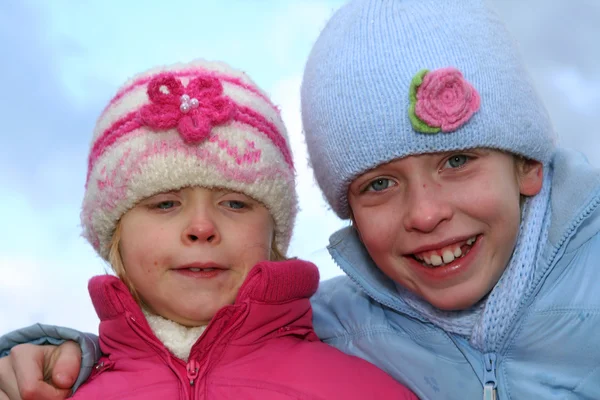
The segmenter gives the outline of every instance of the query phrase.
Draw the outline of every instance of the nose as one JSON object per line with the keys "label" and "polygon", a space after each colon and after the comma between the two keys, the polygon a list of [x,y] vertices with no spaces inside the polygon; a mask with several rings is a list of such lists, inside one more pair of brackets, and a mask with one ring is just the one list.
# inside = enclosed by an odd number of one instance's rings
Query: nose
{"label": "nose", "polygon": [[215,244],[220,241],[220,237],[215,220],[207,210],[194,209],[191,213],[186,225],[182,233],[182,240],[184,244],[189,245],[200,243],[206,243]]}
{"label": "nose", "polygon": [[428,233],[432,232],[441,224],[451,219],[453,215],[453,210],[450,200],[437,183],[433,182],[419,182],[408,188],[407,193],[408,200],[405,204],[405,211],[403,221],[406,230],[410,232],[415,232]]}

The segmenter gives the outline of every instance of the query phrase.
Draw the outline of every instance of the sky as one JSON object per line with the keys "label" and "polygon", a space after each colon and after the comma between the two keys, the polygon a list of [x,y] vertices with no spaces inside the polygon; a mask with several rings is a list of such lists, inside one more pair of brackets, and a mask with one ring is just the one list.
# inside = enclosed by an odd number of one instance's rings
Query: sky
{"label": "sky", "polygon": [[[301,207],[289,254],[316,262],[324,280],[342,273],[329,257],[326,248],[329,234],[346,225],[329,210],[315,184],[307,162],[301,130],[299,92],[303,67],[314,40],[332,13],[343,4],[343,0],[220,0],[172,1],[112,0],[1,0],[0,5],[0,85],[5,88],[0,96],[0,119],[2,126],[0,153],[0,334],[37,322],[57,324],[96,333],[98,321],[87,292],[87,279],[110,270],[80,235],[79,213],[86,171],[86,160],[93,127],[100,112],[121,84],[131,76],[150,67],[198,58],[224,61],[247,72],[279,105],[289,133],[296,164]],[[600,28],[600,3],[596,0],[492,0],[520,44],[528,69],[554,121],[560,144],[584,152],[593,164],[600,166]]]}

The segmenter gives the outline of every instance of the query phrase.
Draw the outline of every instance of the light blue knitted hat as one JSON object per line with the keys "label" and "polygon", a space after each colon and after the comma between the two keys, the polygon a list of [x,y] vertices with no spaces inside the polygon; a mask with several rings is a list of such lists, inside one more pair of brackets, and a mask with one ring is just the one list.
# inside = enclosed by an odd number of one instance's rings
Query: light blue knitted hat
{"label": "light blue knitted hat", "polygon": [[[340,218],[350,218],[347,197],[348,186],[354,178],[380,164],[409,155],[481,147],[501,149],[549,164],[555,147],[554,131],[546,111],[530,82],[515,45],[498,16],[481,0],[360,0],[350,2],[335,13],[315,43],[306,65],[301,92],[302,118],[309,155],[316,179],[330,205]],[[470,112],[459,117],[458,123],[449,116],[450,123],[436,127],[415,117],[415,90],[425,86],[425,78],[419,87],[425,69],[446,76],[451,67]],[[441,132],[431,134],[418,131],[427,129]],[[413,107],[409,100],[412,85]]]}

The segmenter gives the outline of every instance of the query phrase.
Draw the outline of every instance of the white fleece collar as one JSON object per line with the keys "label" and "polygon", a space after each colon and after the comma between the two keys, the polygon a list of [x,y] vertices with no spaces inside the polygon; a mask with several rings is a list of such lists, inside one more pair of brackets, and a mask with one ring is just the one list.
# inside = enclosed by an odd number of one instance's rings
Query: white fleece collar
{"label": "white fleece collar", "polygon": [[143,308],[143,312],[151,329],[156,336],[165,346],[170,351],[178,358],[187,362],[192,347],[200,337],[206,328],[206,326],[190,327],[186,327],[157,315],[151,313]]}

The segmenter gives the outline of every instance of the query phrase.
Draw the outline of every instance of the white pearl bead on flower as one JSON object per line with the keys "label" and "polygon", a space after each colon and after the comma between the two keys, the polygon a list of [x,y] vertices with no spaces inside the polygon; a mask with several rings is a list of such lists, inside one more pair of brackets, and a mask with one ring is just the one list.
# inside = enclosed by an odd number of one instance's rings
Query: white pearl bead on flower
{"label": "white pearl bead on flower", "polygon": [[190,98],[190,96],[186,94],[185,94],[180,97],[181,103],[180,108],[181,112],[186,113],[188,113],[192,108],[196,108],[200,105],[198,99],[194,98]]}

